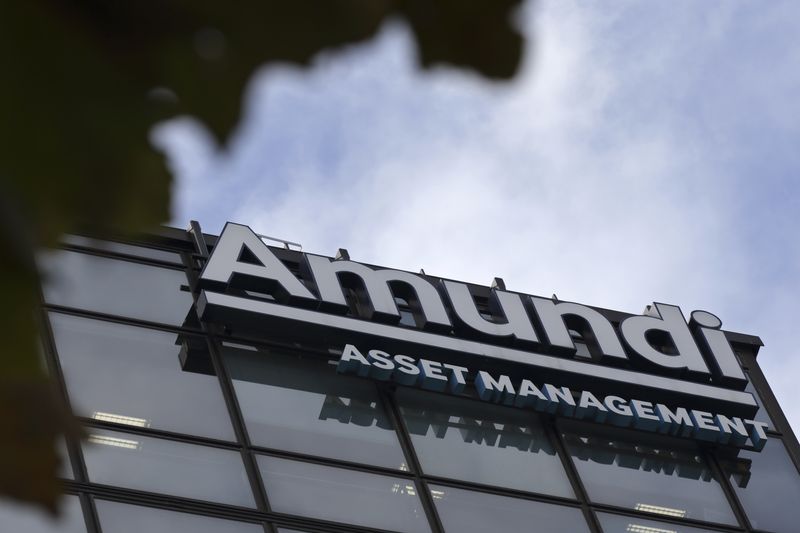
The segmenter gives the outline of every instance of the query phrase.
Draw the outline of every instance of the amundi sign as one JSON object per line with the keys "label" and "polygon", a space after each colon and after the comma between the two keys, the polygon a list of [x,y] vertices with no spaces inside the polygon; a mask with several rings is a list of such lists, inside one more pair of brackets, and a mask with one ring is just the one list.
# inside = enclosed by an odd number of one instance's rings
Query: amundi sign
{"label": "amundi sign", "polygon": [[[678,306],[654,302],[646,314],[627,316],[615,324],[598,310],[581,304],[513,292],[495,286],[488,290],[488,310],[479,308],[468,284],[403,271],[373,267],[345,259],[335,259],[307,253],[300,254],[299,274],[293,273],[274,251],[246,226],[228,222],[199,278],[203,290],[197,307],[202,318],[258,328],[274,335],[322,334],[328,340],[341,346],[356,341],[380,342],[385,349],[423,351],[426,357],[523,373],[563,385],[626,393],[671,405],[686,404],[743,416],[752,416],[758,408],[753,396],[743,390],[747,381],[717,316],[705,311],[693,311],[687,321]],[[400,325],[401,315],[396,302],[399,295],[414,309],[415,326]],[[580,331],[592,351],[592,357],[579,357],[570,329]],[[358,314],[354,317],[346,293],[358,294]]]}

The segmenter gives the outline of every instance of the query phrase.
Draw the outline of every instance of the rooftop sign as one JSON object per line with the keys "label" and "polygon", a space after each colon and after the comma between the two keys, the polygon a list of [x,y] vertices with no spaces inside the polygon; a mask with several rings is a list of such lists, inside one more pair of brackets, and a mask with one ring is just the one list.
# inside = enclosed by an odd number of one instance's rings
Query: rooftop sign
{"label": "rooftop sign", "polygon": [[[538,379],[569,386],[610,390],[674,405],[696,404],[700,408],[752,417],[758,407],[752,395],[743,391],[747,382],[718,318],[707,311],[694,311],[687,322],[678,306],[659,303],[649,306],[648,314],[629,316],[616,325],[596,309],[583,305],[508,291],[495,287],[488,290],[487,309],[480,309],[470,286],[456,281],[442,280],[404,271],[373,267],[347,260],[301,253],[300,272],[297,276],[246,226],[229,223],[224,229],[199,279],[204,289],[197,308],[203,319],[246,324],[274,333],[310,334],[317,332],[342,345],[357,340],[381,341],[386,348],[420,350],[435,359],[529,373]],[[400,326],[399,296],[414,310],[415,326]],[[592,357],[578,356],[573,333],[578,330],[592,350]]]}

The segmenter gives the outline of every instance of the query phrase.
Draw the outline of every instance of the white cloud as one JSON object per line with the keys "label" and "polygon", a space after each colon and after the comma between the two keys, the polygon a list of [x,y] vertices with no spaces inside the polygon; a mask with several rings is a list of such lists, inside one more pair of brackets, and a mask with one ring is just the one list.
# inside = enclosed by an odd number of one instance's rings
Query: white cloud
{"label": "white cloud", "polygon": [[[199,131],[162,129],[160,139],[171,148],[179,173],[178,217],[198,217],[208,231],[218,231],[226,218],[248,224],[260,232],[302,242],[308,251],[331,254],[339,247],[349,248],[353,259],[482,283],[501,275],[512,289],[634,312],[653,300],[679,304],[687,311],[701,307],[719,314],[727,327],[771,337],[761,362],[796,428],[800,426],[800,410],[790,395],[799,364],[787,357],[791,345],[786,291],[800,288],[792,278],[754,278],[753,243],[743,235],[743,212],[751,193],[738,169],[740,151],[756,149],[747,142],[753,119],[785,136],[797,135],[796,122],[786,119],[786,109],[800,111],[791,91],[800,78],[792,72],[776,74],[771,90],[751,75],[771,69],[763,65],[739,66],[736,56],[764,60],[731,37],[746,16],[757,35],[794,31],[772,12],[754,15],[719,4],[696,16],[696,5],[673,4],[657,13],[640,13],[633,3],[593,9],[566,2],[551,2],[525,19],[535,35],[535,49],[519,78],[510,86],[497,86],[445,68],[424,75],[416,71],[406,30],[390,25],[372,45],[322,59],[310,73],[281,67],[262,73],[249,88],[248,115],[228,150],[202,168],[211,146]],[[770,44],[772,69],[797,66],[798,49]],[[783,253],[798,257],[796,244]]]}

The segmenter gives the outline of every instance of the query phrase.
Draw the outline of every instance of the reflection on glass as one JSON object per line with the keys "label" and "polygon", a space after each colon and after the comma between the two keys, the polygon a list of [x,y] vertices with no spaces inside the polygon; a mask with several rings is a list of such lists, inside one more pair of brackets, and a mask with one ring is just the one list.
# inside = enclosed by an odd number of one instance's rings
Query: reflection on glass
{"label": "reflection on glass", "polygon": [[412,480],[349,470],[259,455],[257,459],[270,504],[273,511],[356,525],[409,533],[430,532],[429,525]]}
{"label": "reflection on glass", "polygon": [[96,239],[75,235],[65,235],[61,240],[66,244],[121,254],[173,263],[181,265],[182,261],[180,254],[164,250],[109,241]]}
{"label": "reflection on glass", "polygon": [[416,327],[416,322],[415,318],[408,301],[404,298],[396,296],[395,295],[394,300],[396,305],[400,316],[399,324],[412,327]]}
{"label": "reflection on glass", "polygon": [[86,528],[78,496],[64,495],[60,505],[60,516],[55,518],[45,512],[39,508],[6,500],[0,500],[0,531],[14,533],[86,533]]}
{"label": "reflection on glass", "polygon": [[404,419],[424,472],[428,474],[511,488],[572,498],[574,494],[565,473],[562,463],[536,415],[529,412],[470,400],[403,388],[398,391],[398,399]]}
{"label": "reflection on glass", "polygon": [[63,437],[60,437],[57,443],[57,454],[60,461],[58,473],[58,477],[65,479],[74,479],[74,475],[66,443]]}
{"label": "reflection on glass", "polygon": [[103,533],[226,533],[264,533],[263,527],[257,524],[237,522],[221,519],[165,510],[101,500],[95,501]]}
{"label": "reflection on glass", "polygon": [[604,533],[716,533],[711,530],[665,522],[644,519],[637,517],[626,516],[607,513],[597,513],[602,528]]}
{"label": "reflection on glass", "polygon": [[800,477],[781,440],[776,438],[770,438],[761,452],[741,451],[738,458],[740,462],[750,463],[748,468],[743,468],[734,461],[721,461],[748,516],[753,528],[782,532],[796,531],[800,522]]}
{"label": "reflection on glass", "polygon": [[750,380],[749,372],[747,375],[748,379],[747,385],[745,391],[751,393],[757,402],[759,408],[754,418],[757,421],[767,423],[770,430],[774,429],[774,425],[768,414],[761,398]]}
{"label": "reflection on glass", "polygon": [[615,505],[664,516],[695,519],[736,525],[736,519],[725,497],[719,482],[693,442],[648,435],[643,433],[612,429],[577,423],[563,423],[562,428],[566,445],[590,498],[595,502]]}
{"label": "reflection on glass", "polygon": [[45,283],[43,288],[46,302],[52,304],[151,321],[175,325],[183,324],[192,306],[192,295],[179,289],[188,282],[184,272],[70,251],[60,251],[40,255],[40,264],[44,273]]}
{"label": "reflection on glass", "polygon": [[235,390],[252,443],[261,446],[401,469],[405,469],[405,460],[392,424],[378,400],[375,386],[370,381],[337,374],[335,366],[317,359],[307,359],[265,351],[254,351],[223,344],[224,359],[233,379]]}
{"label": "reflection on glass", "polygon": [[233,440],[234,436],[230,420],[217,377],[197,370],[180,358],[181,346],[177,344],[180,340],[177,334],[54,313],[50,317],[61,365],[74,411],[79,415],[107,422],[136,427],[149,427],[222,439]]}
{"label": "reflection on glass", "polygon": [[254,502],[240,454],[233,451],[131,434],[87,428],[88,437],[83,446],[89,478],[92,482],[234,505],[253,507]]}
{"label": "reflection on glass", "polygon": [[580,509],[566,506],[549,504],[441,486],[431,486],[431,493],[445,530],[454,533],[515,533],[523,531],[535,531],[539,533],[577,533],[589,531]]}

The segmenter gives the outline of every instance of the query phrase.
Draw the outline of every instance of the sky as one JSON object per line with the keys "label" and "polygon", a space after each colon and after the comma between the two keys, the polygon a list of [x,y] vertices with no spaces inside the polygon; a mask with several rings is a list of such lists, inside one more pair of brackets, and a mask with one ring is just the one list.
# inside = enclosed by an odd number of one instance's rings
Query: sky
{"label": "sky", "polygon": [[759,335],[765,343],[758,360],[796,432],[800,431],[800,401],[794,393],[800,365],[794,346],[794,300],[800,292],[800,223],[800,36],[800,3],[791,1],[747,2],[587,2],[546,0],[520,13],[519,24],[528,38],[523,68],[511,83],[496,83],[450,67],[419,71],[410,31],[399,21],[388,22],[372,42],[320,56],[310,71],[282,65],[257,71],[247,89],[241,123],[225,147],[218,146],[202,124],[187,116],[159,125],[152,136],[175,172],[172,225],[186,227],[191,218],[199,221],[204,231],[219,234],[226,220],[246,224],[257,232],[301,243],[305,251],[329,255],[345,247],[353,260],[484,284],[501,276],[510,290],[636,313],[653,301],[679,305],[687,314],[700,308],[720,316],[724,329]]}

